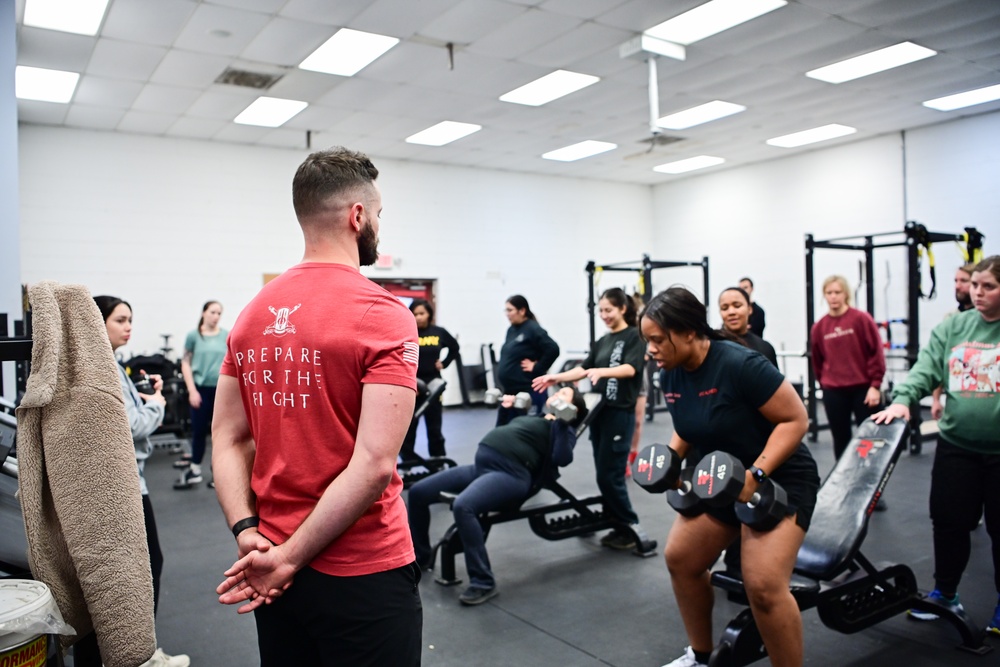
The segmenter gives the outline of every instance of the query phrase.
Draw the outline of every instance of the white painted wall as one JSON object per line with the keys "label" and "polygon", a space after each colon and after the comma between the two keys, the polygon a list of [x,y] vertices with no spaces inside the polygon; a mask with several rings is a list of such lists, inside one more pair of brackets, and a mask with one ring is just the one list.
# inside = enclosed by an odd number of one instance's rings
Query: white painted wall
{"label": "white painted wall", "polygon": [[[223,326],[228,326],[262,284],[262,273],[277,273],[299,261],[303,247],[290,203],[291,177],[307,152],[36,126],[20,126],[21,279],[29,283],[45,279],[84,284],[95,294],[109,293],[132,302],[136,329],[125,354],[152,352],[162,345],[159,334],[171,333],[176,355],[186,332],[195,328],[203,301],[218,298],[224,306]],[[466,364],[477,362],[482,343],[502,343],[507,324],[503,309],[505,299],[513,293],[524,293],[542,323],[565,350],[584,350],[588,342],[586,261],[610,262],[637,259],[648,249],[652,239],[651,190],[647,187],[382,160],[372,156],[379,169],[384,208],[380,250],[400,260],[399,266],[388,271],[366,270],[372,276],[438,279],[438,322],[460,339]],[[453,376],[446,399],[455,400],[458,383]],[[602,288],[633,278],[605,279]]]}
{"label": "white painted wall", "polygon": [[[901,230],[906,218],[921,222],[933,231],[960,233],[968,225],[986,234],[985,254],[1000,254],[1000,114],[992,113],[907,132],[904,141],[901,135],[884,136],[732,170],[723,170],[654,187],[654,246],[657,259],[672,260],[709,254],[711,263],[710,315],[720,323],[713,305],[719,292],[746,274],[755,279],[756,295],[768,314],[765,336],[778,349],[803,350],[806,333],[804,235],[811,232],[816,239]],[[906,267],[903,249],[876,250],[876,318],[906,318]],[[923,302],[921,318],[922,341],[947,310],[954,308],[952,277],[962,258],[954,244],[937,244],[935,248],[939,295],[935,301]],[[818,290],[822,279],[832,273],[840,273],[857,285],[862,252],[816,250],[817,318],[827,311]],[[793,381],[805,373],[805,363],[789,361],[786,372]],[[673,281],[666,275],[657,282],[660,289]],[[905,329],[896,329],[893,337],[905,338]],[[700,283],[684,280],[694,288],[700,294]],[[929,276],[925,265],[924,284],[929,289]]]}

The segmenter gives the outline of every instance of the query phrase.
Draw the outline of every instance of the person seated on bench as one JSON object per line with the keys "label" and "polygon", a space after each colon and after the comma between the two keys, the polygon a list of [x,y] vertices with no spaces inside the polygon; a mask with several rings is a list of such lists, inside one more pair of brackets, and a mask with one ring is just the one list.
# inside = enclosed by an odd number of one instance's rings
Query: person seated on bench
{"label": "person seated on bench", "polygon": [[[451,508],[462,544],[470,585],[460,596],[460,602],[466,605],[481,604],[498,594],[485,545],[485,537],[478,516],[484,513],[517,507],[530,496],[534,483],[548,461],[560,467],[571,462],[576,439],[575,428],[586,416],[588,411],[582,395],[574,387],[566,386],[549,396],[548,405],[560,398],[578,408],[575,419],[569,423],[550,414],[539,416],[517,416],[487,433],[478,446],[474,464],[442,470],[414,484],[409,491],[408,502],[410,528],[417,562],[425,570],[433,553],[429,538],[430,504],[442,501],[441,492],[458,493]],[[505,395],[501,402],[501,415],[508,414],[515,396]]]}
{"label": "person seated on bench", "polygon": [[[876,423],[889,423],[895,418],[910,419],[910,406],[942,385],[947,398],[939,425],[940,431],[933,464],[929,501],[933,532],[935,587],[929,597],[960,608],[957,589],[971,553],[971,535],[985,511],[986,529],[992,541],[993,565],[998,604],[986,631],[1000,636],[1000,357],[1000,254],[983,259],[972,269],[971,292],[974,309],[951,316],[934,328],[927,346],[921,349],[917,360],[905,381],[895,386],[891,406],[873,416]],[[934,620],[939,617],[931,612],[911,610],[910,617],[917,620]]]}
{"label": "person seated on bench", "polygon": [[667,667],[696,667],[707,664],[713,647],[712,608],[714,598],[709,569],[726,547],[741,533],[744,583],[755,619],[774,666],[802,665],[803,658],[802,622],[798,606],[789,589],[794,564],[814,509],[820,481],[812,455],[801,441],[808,425],[805,408],[792,386],[765,358],[731,339],[730,334],[710,328],[705,307],[689,290],[676,286],[654,296],[642,315],[640,325],[650,355],[661,368],[660,384],[675,426],[669,447],[692,462],[717,449],[737,457],[746,468],[745,483],[738,498],[746,503],[764,478],[771,478],[788,493],[787,515],[772,531],[759,531],[741,525],[733,504],[706,508],[706,512],[690,518],[678,514],[666,541],[665,558],[690,645],[684,654]]}

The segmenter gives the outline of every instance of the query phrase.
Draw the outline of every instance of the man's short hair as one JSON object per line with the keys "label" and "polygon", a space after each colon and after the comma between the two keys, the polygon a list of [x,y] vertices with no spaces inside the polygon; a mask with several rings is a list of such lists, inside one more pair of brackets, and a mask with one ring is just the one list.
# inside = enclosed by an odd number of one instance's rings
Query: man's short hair
{"label": "man's short hair", "polygon": [[342,147],[335,147],[330,149],[313,153],[299,166],[293,179],[293,205],[297,218],[301,220],[321,212],[329,205],[329,198],[371,185],[377,177],[379,172],[368,157],[362,153]]}

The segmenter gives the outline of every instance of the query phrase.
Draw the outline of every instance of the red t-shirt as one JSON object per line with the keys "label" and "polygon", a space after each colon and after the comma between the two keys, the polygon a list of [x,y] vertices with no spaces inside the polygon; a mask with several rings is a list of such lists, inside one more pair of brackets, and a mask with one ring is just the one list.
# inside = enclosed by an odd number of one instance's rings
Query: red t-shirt
{"label": "red t-shirt", "polygon": [[817,381],[824,388],[841,388],[867,386],[880,388],[886,369],[882,340],[876,324],[867,312],[850,307],[843,315],[835,317],[828,314],[814,324],[810,335],[812,362]]}
{"label": "red t-shirt", "polygon": [[[364,383],[401,385],[415,390],[418,350],[415,320],[407,308],[397,299],[352,268],[341,264],[305,263],[293,267],[266,285],[241,313],[229,335],[227,354],[220,372],[238,379],[244,408],[256,446],[251,485],[256,496],[261,534],[280,545],[302,524],[332,480],[345,469],[354,452]],[[395,472],[389,485],[373,505],[309,564],[316,570],[333,576],[357,576],[398,568],[414,560],[400,478]]]}

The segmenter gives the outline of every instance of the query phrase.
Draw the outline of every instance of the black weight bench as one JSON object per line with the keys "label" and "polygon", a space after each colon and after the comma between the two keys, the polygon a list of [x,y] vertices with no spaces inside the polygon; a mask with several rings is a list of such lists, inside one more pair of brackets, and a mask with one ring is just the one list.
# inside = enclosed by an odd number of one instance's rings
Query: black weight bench
{"label": "black weight bench", "polygon": [[[869,520],[901,453],[907,449],[908,424],[901,420],[879,426],[869,419],[862,424],[855,437],[820,489],[810,528],[800,549],[791,583],[791,591],[801,610],[816,608],[821,621],[829,628],[847,634],[860,631],[911,609],[933,612],[952,624],[962,637],[958,648],[977,654],[988,653],[992,647],[984,643],[985,625],[976,625],[964,611],[957,611],[932,600],[919,590],[913,570],[902,564],[873,564],[861,554],[860,547],[866,536]],[[709,667],[737,667],[751,663],[767,655],[751,611],[747,607],[727,625],[711,656]],[[719,571],[712,574],[712,584],[728,592],[731,599],[747,602],[739,573]]]}
{"label": "black weight bench", "polygon": [[[558,471],[555,466],[544,465],[525,502],[544,488],[559,497],[555,502],[527,507],[523,506],[487,513],[479,516],[486,539],[493,525],[527,519],[532,532],[544,539],[553,541],[582,536],[613,528],[632,533],[636,543],[633,554],[649,558],[657,553],[656,540],[650,540],[641,527],[628,525],[612,518],[603,506],[604,500],[601,495],[582,498],[578,498],[557,481]],[[454,523],[434,546],[431,557],[432,564],[440,551],[441,559],[440,575],[434,579],[437,583],[447,586],[457,585],[463,581],[456,576],[455,558],[464,550],[457,528]],[[587,416],[576,428],[577,439],[581,437],[600,410],[604,400],[598,394],[589,393],[584,395],[590,408]],[[450,504],[456,495],[443,493],[442,500]]]}
{"label": "black weight bench", "polygon": [[[401,461],[397,465],[397,471],[403,482],[403,488],[407,489],[418,481],[438,471],[457,466],[456,462],[450,458],[441,456],[425,458],[415,454],[414,458]],[[422,403],[416,408],[411,423],[416,424],[433,400],[440,400],[447,384],[443,379],[437,378],[425,385],[418,379],[418,396],[423,396]]]}

